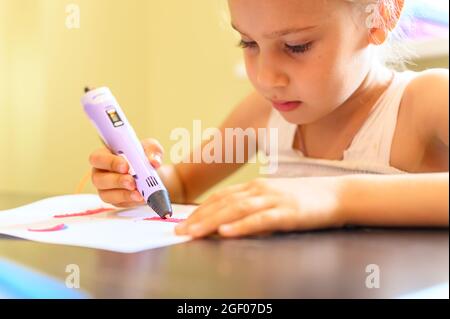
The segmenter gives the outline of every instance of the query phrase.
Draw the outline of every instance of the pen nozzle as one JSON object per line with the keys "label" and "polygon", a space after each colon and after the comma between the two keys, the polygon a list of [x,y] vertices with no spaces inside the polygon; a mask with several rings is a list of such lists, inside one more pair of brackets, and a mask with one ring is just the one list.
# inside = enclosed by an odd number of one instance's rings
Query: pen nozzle
{"label": "pen nozzle", "polygon": [[160,217],[164,219],[172,216],[172,209],[168,193],[166,190],[162,189],[155,192],[151,195],[149,197],[147,201],[147,203]]}

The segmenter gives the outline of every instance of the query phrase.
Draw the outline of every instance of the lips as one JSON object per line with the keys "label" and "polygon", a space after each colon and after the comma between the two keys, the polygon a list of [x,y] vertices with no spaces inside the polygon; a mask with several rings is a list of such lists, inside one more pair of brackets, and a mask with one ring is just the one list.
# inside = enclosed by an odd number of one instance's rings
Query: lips
{"label": "lips", "polygon": [[298,108],[303,103],[300,101],[272,101],[273,107],[279,111],[284,112],[292,111]]}

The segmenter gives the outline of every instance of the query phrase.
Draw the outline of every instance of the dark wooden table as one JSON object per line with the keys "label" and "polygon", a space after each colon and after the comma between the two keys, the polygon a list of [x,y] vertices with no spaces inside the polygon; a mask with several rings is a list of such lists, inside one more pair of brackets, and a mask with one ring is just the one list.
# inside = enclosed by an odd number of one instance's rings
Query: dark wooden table
{"label": "dark wooden table", "polygon": [[[415,229],[370,229],[356,228],[352,229],[283,234],[261,237],[232,240],[209,238],[134,254],[123,254],[84,248],[37,243],[0,235],[0,256],[63,280],[67,277],[66,266],[73,263],[79,266],[81,288],[95,298],[393,298],[449,281],[449,230]],[[0,194],[0,210],[11,208],[34,201],[41,196]],[[366,288],[366,266],[375,263],[380,269],[380,288]]]}

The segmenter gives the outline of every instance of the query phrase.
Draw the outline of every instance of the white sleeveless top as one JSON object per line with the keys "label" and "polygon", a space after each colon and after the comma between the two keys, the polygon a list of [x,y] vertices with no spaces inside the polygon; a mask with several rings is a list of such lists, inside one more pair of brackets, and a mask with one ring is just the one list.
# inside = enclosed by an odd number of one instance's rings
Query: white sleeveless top
{"label": "white sleeveless top", "polygon": [[[366,121],[353,139],[348,149],[343,152],[343,160],[335,160],[317,159],[305,157],[302,152],[292,148],[297,127],[297,125],[286,121],[277,110],[272,110],[268,123],[268,128],[278,128],[278,156],[276,173],[266,176],[270,177],[297,177],[320,176],[334,176],[350,174],[402,174],[407,173],[389,165],[390,163],[391,147],[397,122],[399,108],[404,91],[408,84],[418,73],[411,71],[395,72],[392,80],[389,86],[374,105]],[[262,150],[267,156],[272,167],[277,157],[270,154],[270,149],[267,145],[268,141],[262,144]]]}

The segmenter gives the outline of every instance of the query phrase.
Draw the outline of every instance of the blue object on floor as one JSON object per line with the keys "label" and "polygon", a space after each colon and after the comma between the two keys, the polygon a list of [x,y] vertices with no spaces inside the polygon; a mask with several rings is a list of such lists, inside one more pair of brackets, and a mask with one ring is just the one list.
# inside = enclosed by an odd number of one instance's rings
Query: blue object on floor
{"label": "blue object on floor", "polygon": [[16,263],[11,262],[4,259],[0,259],[0,298],[19,299],[82,299],[89,298],[89,296],[78,289],[70,288],[66,287],[65,283],[62,281],[20,265]]}

